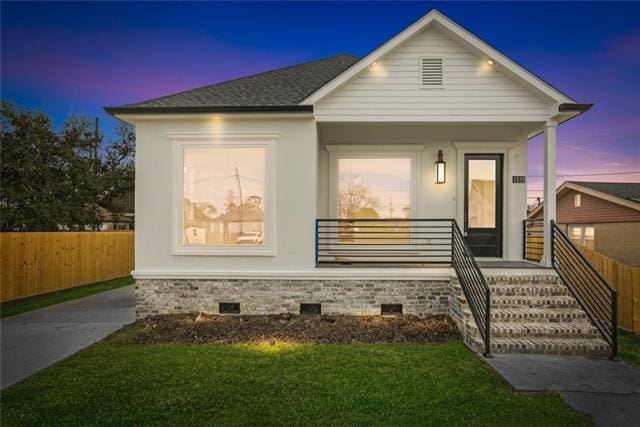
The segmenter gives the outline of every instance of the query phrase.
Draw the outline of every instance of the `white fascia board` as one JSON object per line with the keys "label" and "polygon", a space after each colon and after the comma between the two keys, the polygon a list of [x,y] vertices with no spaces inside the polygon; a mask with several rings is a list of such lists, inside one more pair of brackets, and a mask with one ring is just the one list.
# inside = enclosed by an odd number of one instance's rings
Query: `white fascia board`
{"label": "white fascia board", "polygon": [[514,76],[520,79],[549,98],[560,104],[565,103],[574,103],[577,102],[521,66],[461,26],[434,9],[391,39],[382,45],[324,86],[302,101],[299,105],[310,105],[314,104],[346,83],[371,64],[419,32],[436,22],[458,39],[481,54],[490,58],[495,62],[495,66],[500,66]]}
{"label": "white fascia board", "polygon": [[393,280],[401,281],[406,280],[449,280],[454,272],[451,267],[418,268],[333,268],[318,268],[311,270],[294,270],[274,271],[270,270],[254,271],[222,271],[200,270],[136,270],[131,273],[135,279],[222,279],[285,280]]}
{"label": "white fascia board", "polygon": [[208,120],[219,117],[225,120],[253,120],[260,119],[264,120],[283,119],[313,119],[313,113],[309,112],[265,113],[246,113],[232,112],[230,113],[184,113],[186,114],[173,113],[161,114],[163,113],[137,114],[116,114],[115,117],[128,123],[133,124],[143,121],[182,120]]}

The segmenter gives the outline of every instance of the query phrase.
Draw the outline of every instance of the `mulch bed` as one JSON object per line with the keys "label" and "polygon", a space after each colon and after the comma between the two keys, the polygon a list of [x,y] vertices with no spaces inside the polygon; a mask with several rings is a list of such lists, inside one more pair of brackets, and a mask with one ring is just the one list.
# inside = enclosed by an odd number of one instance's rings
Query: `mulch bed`
{"label": "mulch bed", "polygon": [[436,316],[424,318],[408,315],[393,317],[371,316],[340,316],[324,315],[320,316],[283,314],[279,315],[243,316],[229,316],[193,314],[154,316],[137,321],[135,325],[138,331],[129,340],[134,343],[245,343],[268,342],[347,343],[391,342],[438,343],[460,338],[460,334],[452,320],[445,316]]}

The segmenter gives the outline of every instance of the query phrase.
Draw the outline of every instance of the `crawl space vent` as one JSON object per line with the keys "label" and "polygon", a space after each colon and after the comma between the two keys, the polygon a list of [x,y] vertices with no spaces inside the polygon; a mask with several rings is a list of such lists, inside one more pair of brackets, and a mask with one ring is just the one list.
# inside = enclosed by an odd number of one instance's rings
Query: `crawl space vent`
{"label": "crawl space vent", "polygon": [[381,315],[385,316],[402,315],[402,304],[381,304]]}
{"label": "crawl space vent", "polygon": [[321,304],[317,303],[301,303],[300,306],[300,314],[303,315],[305,314],[310,315],[320,315],[321,313]]}
{"label": "crawl space vent", "polygon": [[219,305],[219,313],[222,314],[240,314],[240,303],[228,302],[220,302]]}

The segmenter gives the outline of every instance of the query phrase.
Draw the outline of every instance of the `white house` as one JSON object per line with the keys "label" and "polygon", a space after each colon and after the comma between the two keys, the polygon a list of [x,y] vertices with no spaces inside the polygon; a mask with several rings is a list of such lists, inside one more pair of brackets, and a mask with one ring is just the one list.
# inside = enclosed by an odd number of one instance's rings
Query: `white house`
{"label": "white house", "polygon": [[[500,295],[491,286],[510,286],[515,275],[525,288],[547,283],[551,297],[570,298],[553,270],[523,263],[523,221],[527,216],[526,189],[527,140],[544,133],[545,254],[543,264],[551,267],[551,221],[555,215],[555,178],[556,126],[590,109],[590,104],[578,103],[434,9],[363,58],[342,54],[124,106],[106,107],[106,111],[136,126],[136,255],[134,276],[137,282],[138,316],[185,311],[218,312],[220,302],[237,302],[241,313],[298,312],[301,303],[320,303],[323,313],[379,314],[382,304],[403,304],[403,312],[422,315],[438,313],[452,314],[465,332],[488,341],[490,316],[499,317],[500,307],[489,313],[489,295]],[[558,342],[557,351],[570,352],[583,347],[598,352],[607,344],[593,337],[593,326],[575,301],[567,303],[585,323],[582,330],[566,332],[573,342]],[[202,215],[198,226],[217,234],[210,239],[184,237],[194,229],[185,218],[185,205],[207,204],[212,215]],[[252,230],[235,227],[233,237],[218,219],[233,208],[239,225],[250,221]],[[493,346],[536,352],[539,348],[496,336]],[[465,305],[470,304],[475,318],[465,320]],[[474,286],[488,294],[474,302]],[[257,210],[259,204],[260,216],[241,210],[242,205]],[[479,271],[469,249],[487,269]]]}

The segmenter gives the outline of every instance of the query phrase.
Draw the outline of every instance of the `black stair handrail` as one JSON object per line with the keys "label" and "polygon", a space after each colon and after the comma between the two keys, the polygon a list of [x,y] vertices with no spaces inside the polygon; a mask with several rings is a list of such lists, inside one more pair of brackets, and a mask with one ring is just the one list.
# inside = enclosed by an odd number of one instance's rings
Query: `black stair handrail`
{"label": "black stair handrail", "polygon": [[490,313],[491,301],[490,289],[483,274],[478,265],[473,254],[456,221],[452,220],[452,264],[455,270],[462,289],[477,325],[485,346],[484,357],[490,357],[491,353],[490,337],[491,335],[490,323],[491,315]]}
{"label": "black stair handrail", "polygon": [[551,221],[552,236],[551,243],[551,249],[552,265],[562,280],[587,314],[602,336],[611,348],[611,358],[617,358],[617,291],[602,275],[584,255],[580,250],[557,225],[554,221]]}

